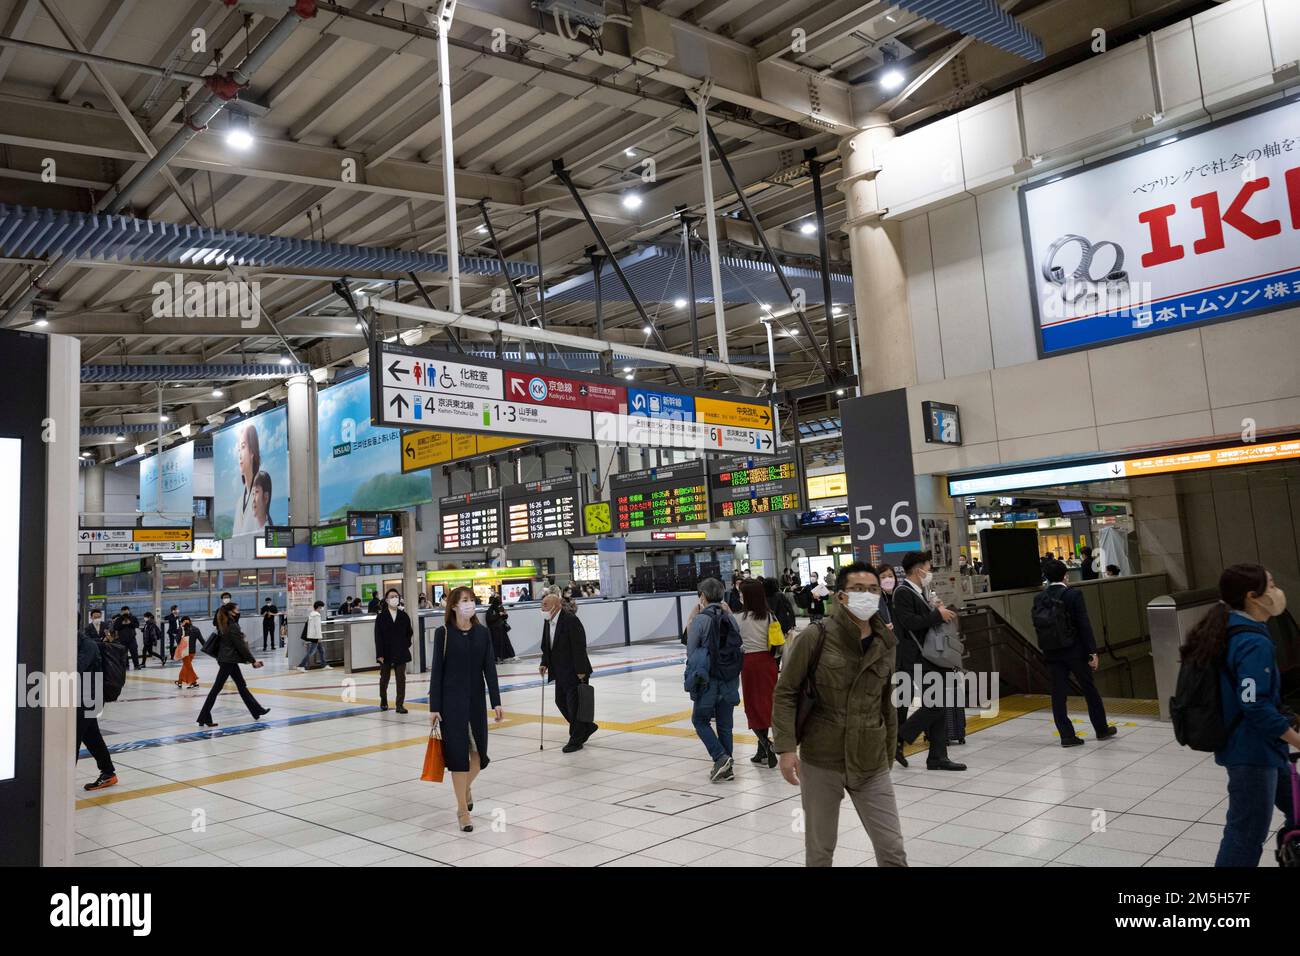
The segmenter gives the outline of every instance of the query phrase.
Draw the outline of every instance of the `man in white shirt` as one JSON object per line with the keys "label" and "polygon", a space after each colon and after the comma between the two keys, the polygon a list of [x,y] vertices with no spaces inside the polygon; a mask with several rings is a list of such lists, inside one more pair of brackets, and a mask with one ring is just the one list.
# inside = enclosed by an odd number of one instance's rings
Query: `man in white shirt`
{"label": "man in white shirt", "polygon": [[323,601],[316,601],[306,623],[303,639],[308,648],[299,666],[299,671],[306,671],[313,656],[319,655],[321,667],[325,669],[333,669],[326,663],[322,640],[322,612],[325,606]]}

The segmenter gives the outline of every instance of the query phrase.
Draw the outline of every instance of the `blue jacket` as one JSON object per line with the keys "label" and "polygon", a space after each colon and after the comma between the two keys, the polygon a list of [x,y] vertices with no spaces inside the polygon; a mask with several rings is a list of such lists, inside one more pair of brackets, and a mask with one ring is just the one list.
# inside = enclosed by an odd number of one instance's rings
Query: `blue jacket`
{"label": "blue jacket", "polygon": [[[1224,721],[1229,728],[1240,719],[1225,748],[1215,753],[1215,763],[1224,766],[1242,765],[1287,768],[1288,745],[1281,738],[1290,723],[1280,710],[1281,700],[1280,674],[1277,665],[1275,647],[1265,624],[1234,611],[1229,616],[1228,626],[1245,628],[1230,637],[1224,669],[1220,673],[1220,687]],[[1243,702],[1243,687],[1252,687],[1251,700]]]}
{"label": "blue jacket", "polygon": [[711,657],[708,644],[708,639],[713,616],[730,613],[723,604],[715,604],[695,616],[688,627],[687,642],[687,661],[684,676],[684,689],[700,709],[711,709],[720,704],[729,704],[733,706],[739,703],[739,677],[724,681],[711,679]]}

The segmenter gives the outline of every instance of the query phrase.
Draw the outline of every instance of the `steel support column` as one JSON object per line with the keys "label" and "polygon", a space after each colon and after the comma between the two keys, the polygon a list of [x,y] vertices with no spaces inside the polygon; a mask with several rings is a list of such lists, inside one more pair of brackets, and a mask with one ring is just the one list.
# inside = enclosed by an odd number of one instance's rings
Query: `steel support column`
{"label": "steel support column", "polygon": [[817,153],[816,149],[807,149],[804,154],[808,165],[812,182],[815,212],[817,227],[820,265],[823,296],[823,308],[827,334],[827,346],[828,360],[838,375],[840,368],[837,340],[834,325],[834,311],[829,266],[828,242],[821,174],[827,165],[816,159]]}

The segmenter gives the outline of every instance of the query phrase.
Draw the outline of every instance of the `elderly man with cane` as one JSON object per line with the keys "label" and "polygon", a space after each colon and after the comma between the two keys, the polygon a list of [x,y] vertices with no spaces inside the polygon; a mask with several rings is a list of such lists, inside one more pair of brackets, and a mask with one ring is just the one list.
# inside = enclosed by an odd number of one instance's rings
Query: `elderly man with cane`
{"label": "elderly man with cane", "polygon": [[569,739],[561,751],[571,753],[581,749],[585,743],[598,729],[598,725],[579,714],[584,691],[582,687],[590,678],[591,666],[587,653],[585,631],[577,615],[563,609],[563,602],[557,588],[550,588],[542,601],[542,610],[544,621],[541,645],[542,658],[539,670],[544,678],[555,683],[557,707],[569,725]]}

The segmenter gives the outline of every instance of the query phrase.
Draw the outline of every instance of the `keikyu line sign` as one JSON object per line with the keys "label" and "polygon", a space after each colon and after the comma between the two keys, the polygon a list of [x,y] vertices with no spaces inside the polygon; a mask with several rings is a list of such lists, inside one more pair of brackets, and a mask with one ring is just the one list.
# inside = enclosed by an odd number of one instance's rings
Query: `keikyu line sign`
{"label": "keikyu line sign", "polygon": [[371,365],[381,373],[371,376],[373,419],[378,426],[491,435],[762,455],[775,454],[774,417],[770,403],[696,391],[629,387],[614,379],[577,373],[556,374],[526,366],[481,359],[470,360],[426,347],[411,347],[377,342],[372,346]]}

